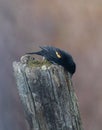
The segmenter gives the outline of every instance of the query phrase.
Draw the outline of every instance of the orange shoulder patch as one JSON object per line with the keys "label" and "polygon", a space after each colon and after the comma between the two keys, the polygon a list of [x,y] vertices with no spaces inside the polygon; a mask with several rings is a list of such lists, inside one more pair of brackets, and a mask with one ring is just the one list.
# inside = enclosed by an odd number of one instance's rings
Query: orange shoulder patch
{"label": "orange shoulder patch", "polygon": [[59,58],[61,58],[61,54],[60,56],[59,52],[56,51],[56,56]]}

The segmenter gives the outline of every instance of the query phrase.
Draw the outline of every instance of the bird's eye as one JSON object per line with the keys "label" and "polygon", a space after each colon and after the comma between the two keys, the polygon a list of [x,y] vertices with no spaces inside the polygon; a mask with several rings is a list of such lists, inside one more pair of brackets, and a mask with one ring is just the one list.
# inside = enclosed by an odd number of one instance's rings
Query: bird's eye
{"label": "bird's eye", "polygon": [[61,54],[60,56],[59,52],[56,51],[56,56],[59,58],[61,58]]}

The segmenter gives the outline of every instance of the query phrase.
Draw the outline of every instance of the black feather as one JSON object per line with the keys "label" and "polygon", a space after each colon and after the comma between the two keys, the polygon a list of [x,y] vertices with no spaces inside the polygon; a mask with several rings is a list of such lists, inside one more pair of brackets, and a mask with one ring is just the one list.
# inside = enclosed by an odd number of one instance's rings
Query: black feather
{"label": "black feather", "polygon": [[44,46],[39,48],[41,48],[41,50],[37,52],[26,53],[31,55],[34,54],[40,55],[44,57],[46,57],[44,58],[51,62],[53,63],[57,63],[59,65],[63,66],[66,70],[72,74],[74,74],[76,70],[76,65],[71,55],[68,53],[58,48],[50,46]]}

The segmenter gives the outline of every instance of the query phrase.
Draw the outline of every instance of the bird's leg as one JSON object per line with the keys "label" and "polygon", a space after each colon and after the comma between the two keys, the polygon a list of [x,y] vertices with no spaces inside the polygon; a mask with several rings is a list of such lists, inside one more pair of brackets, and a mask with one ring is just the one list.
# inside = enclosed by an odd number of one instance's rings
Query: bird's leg
{"label": "bird's leg", "polygon": [[46,59],[43,55],[42,61],[46,60]]}

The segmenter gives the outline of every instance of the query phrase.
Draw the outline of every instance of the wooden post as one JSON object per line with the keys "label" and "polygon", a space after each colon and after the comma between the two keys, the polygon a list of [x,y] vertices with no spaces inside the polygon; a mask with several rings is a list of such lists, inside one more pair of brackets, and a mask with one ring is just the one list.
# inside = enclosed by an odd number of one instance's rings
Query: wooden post
{"label": "wooden post", "polygon": [[25,118],[27,122],[27,126],[29,130],[83,130],[77,101],[70,76],[70,74],[63,69],[63,67],[56,65],[49,64],[49,65],[44,64],[42,65],[36,65],[30,66],[28,63],[28,57],[23,57],[20,62],[14,62],[13,65],[15,75],[17,83],[17,86],[20,97],[24,111],[25,115]]}

